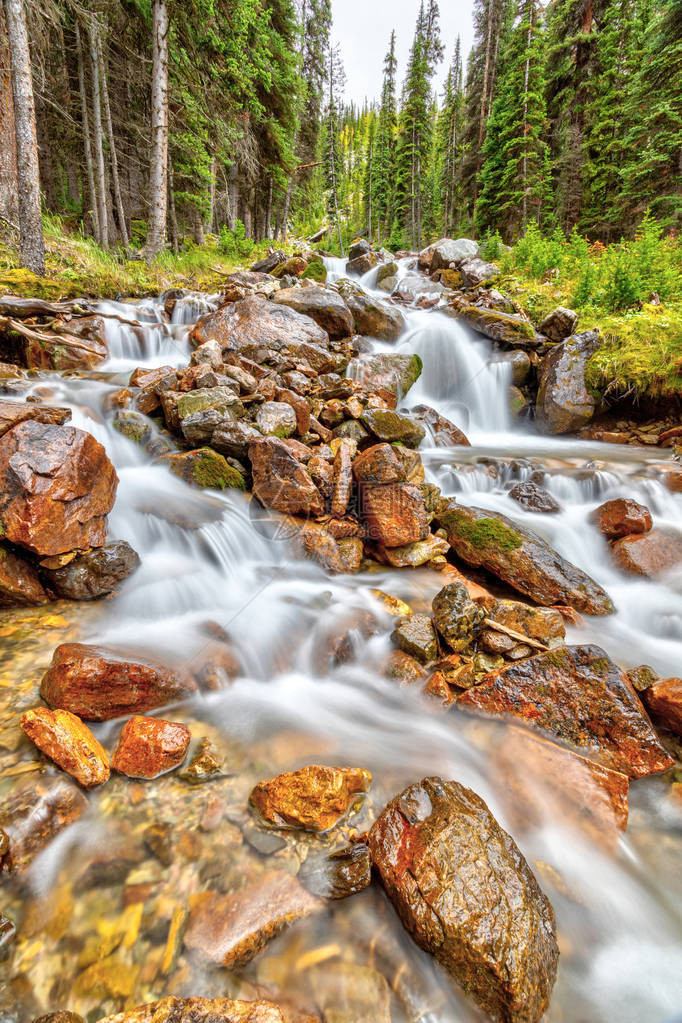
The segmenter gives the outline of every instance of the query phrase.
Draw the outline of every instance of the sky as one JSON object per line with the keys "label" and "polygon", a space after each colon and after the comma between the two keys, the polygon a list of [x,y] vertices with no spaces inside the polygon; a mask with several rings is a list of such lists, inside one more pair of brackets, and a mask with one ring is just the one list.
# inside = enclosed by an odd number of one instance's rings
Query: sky
{"label": "sky", "polygon": [[[398,81],[401,86],[413,37],[420,0],[332,0],[333,18],[333,39],[340,44],[346,73],[345,99],[361,104],[365,97],[371,100],[380,98],[383,59],[389,45],[391,30],[395,27],[399,65]],[[461,35],[464,60],[471,49],[473,35],[472,16],[473,0],[442,0],[440,7],[441,35],[446,48],[445,58],[438,69],[435,84],[439,90],[445,78],[452,56],[457,35]]]}

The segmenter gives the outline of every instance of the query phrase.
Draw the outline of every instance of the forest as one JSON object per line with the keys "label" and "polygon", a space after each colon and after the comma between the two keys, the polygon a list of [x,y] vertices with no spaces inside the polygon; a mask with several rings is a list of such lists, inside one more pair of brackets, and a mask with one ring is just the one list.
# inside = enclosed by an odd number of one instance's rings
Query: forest
{"label": "forest", "polygon": [[[465,61],[459,41],[442,38],[437,0],[421,0],[404,80],[398,78],[395,32],[386,41],[381,94],[359,106],[344,102],[344,62],[334,38],[330,0],[103,0],[88,4],[76,0],[8,0],[0,14],[0,213],[3,235],[21,241],[23,264],[40,273],[43,267],[41,215],[57,215],[64,227],[92,237],[100,247],[153,260],[167,245],[174,253],[214,235],[223,252],[244,258],[257,241],[309,237],[327,227],[328,247],[341,251],[358,233],[393,249],[418,249],[437,236],[462,234],[514,243],[532,223],[546,235],[575,232],[606,245],[633,236],[647,211],[667,233],[679,231],[682,203],[682,3],[669,0],[475,0],[475,45]],[[444,88],[435,90],[436,74],[443,61],[450,61]]]}

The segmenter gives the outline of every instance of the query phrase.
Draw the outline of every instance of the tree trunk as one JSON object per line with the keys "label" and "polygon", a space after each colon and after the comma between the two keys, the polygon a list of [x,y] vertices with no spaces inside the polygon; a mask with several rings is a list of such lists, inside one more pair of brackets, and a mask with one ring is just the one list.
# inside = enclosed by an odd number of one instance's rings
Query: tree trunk
{"label": "tree trunk", "polygon": [[94,18],[90,18],[88,22],[88,30],[92,77],[93,137],[93,141],[95,157],[95,179],[100,232],[99,243],[104,248],[108,248],[109,242],[106,171],[104,157],[101,108],[99,55],[98,50],[98,42],[99,28]]}
{"label": "tree trunk", "polygon": [[80,93],[85,157],[91,208],[90,212],[92,221],[94,239],[99,241],[100,235],[100,226],[95,183],[88,109],[85,85],[84,58],[79,25],[76,20],[75,29],[78,58],[79,89]]}
{"label": "tree trunk", "polygon": [[168,115],[168,42],[169,26],[166,0],[153,0],[152,83],[152,144],[150,178],[150,212],[145,250],[145,258],[150,261],[161,252],[164,245],[167,208]]}
{"label": "tree trunk", "polygon": [[209,190],[209,209],[207,214],[205,228],[210,233],[214,233],[215,215],[216,188],[217,184],[217,171],[218,167],[217,158],[214,156],[212,160]]}
{"label": "tree trunk", "polygon": [[527,120],[528,118],[528,94],[530,63],[530,48],[532,40],[532,15],[533,9],[531,4],[529,16],[529,26],[527,36],[527,50],[524,77],[523,133],[524,143],[522,169],[523,190],[522,211],[523,228],[525,229],[527,223],[528,203],[528,128]]}
{"label": "tree trunk", "polygon": [[168,161],[168,222],[171,245],[175,254],[179,254],[179,235],[174,190],[174,180],[172,162],[169,152]]}
{"label": "tree trunk", "polygon": [[199,206],[192,204],[192,214],[193,236],[195,244],[201,246],[205,245],[205,241],[203,223]]}
{"label": "tree trunk", "polygon": [[11,63],[14,109],[18,191],[18,210],[20,234],[20,256],[22,265],[41,276],[45,273],[45,253],[42,229],[39,169],[35,114],[29,47],[23,0],[5,0],[5,8]]}
{"label": "tree trunk", "polygon": [[229,230],[234,230],[239,213],[239,186],[237,178],[238,173],[236,164],[232,164],[229,171],[228,190],[228,206],[227,221]]}
{"label": "tree trunk", "polygon": [[6,30],[3,6],[0,2],[0,218],[6,222],[14,229],[18,230],[18,200],[14,106],[12,94],[12,78],[9,70],[10,64],[9,47]]}
{"label": "tree trunk", "polygon": [[281,223],[281,241],[286,242],[288,234],[288,223],[290,207],[294,184],[294,177],[296,172],[294,169],[289,178],[286,191]]}
{"label": "tree trunk", "polygon": [[273,196],[273,181],[272,174],[269,174],[268,189],[266,209],[264,234],[266,239],[271,240],[272,236],[271,229]]}
{"label": "tree trunk", "polygon": [[129,247],[129,241],[126,223],[125,211],[121,192],[117,152],[114,136],[108,86],[107,73],[102,50],[101,37],[98,33],[97,44],[98,61],[101,79],[101,91],[102,103],[110,154],[113,190],[115,199],[121,239],[125,248]]}

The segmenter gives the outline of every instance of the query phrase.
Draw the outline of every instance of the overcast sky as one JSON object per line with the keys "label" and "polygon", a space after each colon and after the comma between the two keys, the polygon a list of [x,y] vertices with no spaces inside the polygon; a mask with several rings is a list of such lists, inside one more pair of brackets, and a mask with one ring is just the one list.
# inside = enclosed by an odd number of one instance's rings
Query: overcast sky
{"label": "overcast sky", "polygon": [[[419,0],[332,0],[334,22],[332,31],[334,40],[340,42],[347,80],[344,99],[361,103],[365,97],[371,100],[380,97],[383,59],[388,48],[391,30],[396,29],[399,70],[398,81],[401,86],[412,40],[419,6]],[[440,21],[442,38],[446,48],[446,55],[437,72],[437,83],[439,90],[452,57],[457,34],[461,35],[464,58],[468,55],[472,40],[472,0],[442,0],[440,7]]]}

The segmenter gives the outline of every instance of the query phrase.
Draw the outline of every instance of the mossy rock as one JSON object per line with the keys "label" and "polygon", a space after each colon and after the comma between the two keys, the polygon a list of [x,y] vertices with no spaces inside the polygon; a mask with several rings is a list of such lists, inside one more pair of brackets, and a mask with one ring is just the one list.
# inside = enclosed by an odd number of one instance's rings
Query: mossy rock
{"label": "mossy rock", "polygon": [[152,427],[148,419],[141,413],[135,410],[123,409],[117,412],[113,421],[113,425],[116,430],[131,441],[140,446],[145,446],[151,438],[152,434]]}
{"label": "mossy rock", "polygon": [[165,456],[163,461],[167,463],[172,473],[191,485],[204,489],[214,489],[218,490],[233,489],[245,490],[246,486],[244,478],[240,472],[228,463],[224,456],[209,448],[202,448],[190,452]]}
{"label": "mossy rock", "polygon": [[321,261],[313,260],[308,265],[305,270],[301,275],[301,279],[311,279],[317,282],[322,283],[326,282],[328,272]]}

